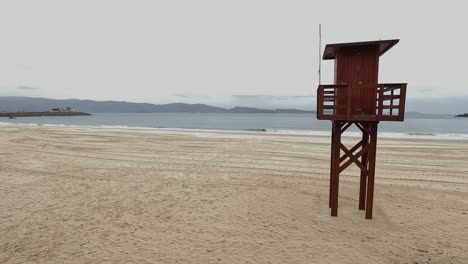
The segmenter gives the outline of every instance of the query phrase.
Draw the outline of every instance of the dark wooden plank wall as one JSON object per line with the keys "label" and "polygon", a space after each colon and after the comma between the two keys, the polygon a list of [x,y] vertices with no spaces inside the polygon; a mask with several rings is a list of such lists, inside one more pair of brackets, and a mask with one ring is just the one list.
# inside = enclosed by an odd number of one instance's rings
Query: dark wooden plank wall
{"label": "dark wooden plank wall", "polygon": [[358,87],[360,89],[351,89],[349,93],[341,89],[337,95],[339,99],[337,103],[338,105],[337,114],[344,114],[349,107],[351,115],[374,115],[376,112],[376,90],[378,81],[379,45],[370,45],[366,46],[342,47],[337,50],[335,62],[335,84],[351,84],[350,88],[354,88]]}

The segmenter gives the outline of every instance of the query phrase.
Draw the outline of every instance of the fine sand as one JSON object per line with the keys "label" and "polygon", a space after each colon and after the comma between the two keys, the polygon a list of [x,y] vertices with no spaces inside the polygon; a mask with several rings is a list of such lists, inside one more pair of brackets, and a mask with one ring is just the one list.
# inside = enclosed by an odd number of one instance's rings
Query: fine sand
{"label": "fine sand", "polygon": [[[358,210],[358,172],[354,167],[341,176],[338,217],[331,217],[328,206],[330,137],[229,133],[153,131],[1,126],[0,130],[0,263],[438,263],[468,263],[468,141],[380,139],[378,143],[374,215],[374,220],[365,220],[363,211]],[[346,138],[351,142],[357,138]]]}

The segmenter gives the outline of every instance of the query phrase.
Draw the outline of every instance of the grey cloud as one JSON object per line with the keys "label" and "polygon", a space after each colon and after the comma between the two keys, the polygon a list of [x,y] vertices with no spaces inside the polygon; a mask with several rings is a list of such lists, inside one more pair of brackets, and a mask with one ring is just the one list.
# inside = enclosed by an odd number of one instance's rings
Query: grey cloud
{"label": "grey cloud", "polygon": [[207,99],[211,98],[210,96],[206,95],[187,94],[174,94],[173,96],[181,98],[192,99]]}
{"label": "grey cloud", "polygon": [[41,89],[36,87],[26,86],[21,85],[17,87],[17,89],[22,90],[37,90]]}
{"label": "grey cloud", "polygon": [[267,109],[286,108],[292,108],[304,110],[311,110],[314,108],[315,96],[311,95],[280,96],[272,95],[231,95],[231,104],[238,106],[255,107]]}
{"label": "grey cloud", "polygon": [[314,96],[281,96],[263,95],[233,95],[232,97],[236,99],[260,99],[279,100],[283,100],[298,99],[302,99],[315,98],[315,94]]}
{"label": "grey cloud", "polygon": [[434,89],[428,88],[424,88],[426,89],[422,89],[421,92],[422,93],[430,93],[434,91]]}

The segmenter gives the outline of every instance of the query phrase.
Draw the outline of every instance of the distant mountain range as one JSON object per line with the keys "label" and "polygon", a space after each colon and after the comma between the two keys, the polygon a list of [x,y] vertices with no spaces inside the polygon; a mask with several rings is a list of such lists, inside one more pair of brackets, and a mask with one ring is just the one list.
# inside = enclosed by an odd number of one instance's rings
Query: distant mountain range
{"label": "distant mountain range", "polygon": [[73,99],[55,99],[24,97],[0,97],[0,112],[33,112],[48,111],[52,108],[70,106],[74,111],[79,111],[93,113],[316,113],[313,111],[306,111],[295,109],[277,109],[273,110],[247,107],[235,107],[229,109],[202,104],[192,104],[180,103],[162,104],[136,103],[121,101],[100,101]]}

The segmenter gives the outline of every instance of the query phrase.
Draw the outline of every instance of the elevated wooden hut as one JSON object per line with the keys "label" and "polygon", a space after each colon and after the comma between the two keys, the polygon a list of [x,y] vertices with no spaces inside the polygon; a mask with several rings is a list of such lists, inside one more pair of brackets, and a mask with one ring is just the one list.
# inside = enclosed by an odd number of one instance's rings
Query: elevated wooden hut
{"label": "elevated wooden hut", "polygon": [[[366,218],[371,220],[372,216],[375,170],[377,135],[378,122],[383,121],[403,121],[405,111],[406,83],[396,83],[378,84],[379,63],[380,57],[400,41],[398,39],[348,43],[330,44],[326,45],[323,56],[323,60],[335,60],[335,84],[327,85],[319,85],[317,92],[317,119],[322,120],[332,120],[332,136],[329,204],[332,216],[337,216],[339,181],[339,174],[354,162],[361,170],[359,202],[359,210],[366,210]],[[341,135],[354,123],[362,133],[362,139],[350,149],[341,142]]]}

